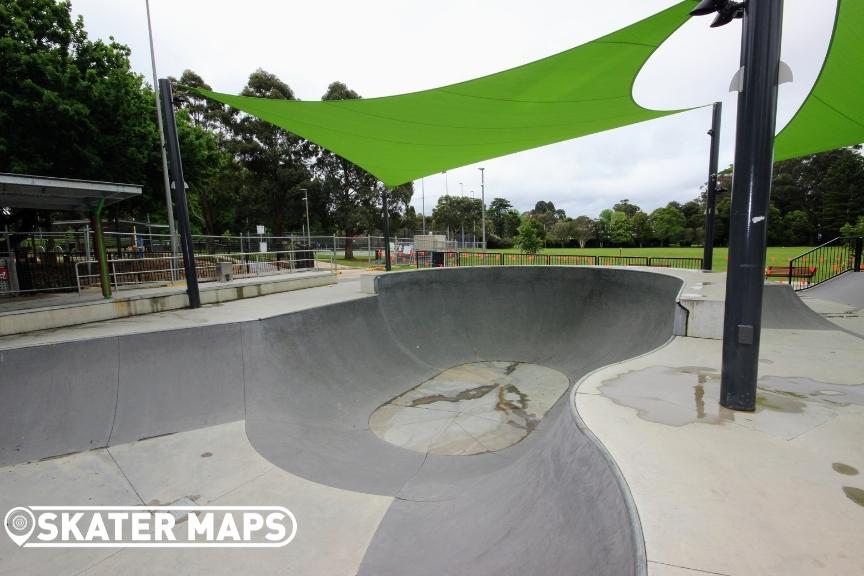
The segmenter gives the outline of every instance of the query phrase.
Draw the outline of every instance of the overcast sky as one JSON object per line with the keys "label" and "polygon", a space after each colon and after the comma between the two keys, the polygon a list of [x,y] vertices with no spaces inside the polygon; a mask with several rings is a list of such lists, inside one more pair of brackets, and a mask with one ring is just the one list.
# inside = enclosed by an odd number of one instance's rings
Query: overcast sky
{"label": "overcast sky", "polygon": [[[335,0],[319,1],[275,0],[150,0],[158,74],[179,76],[185,68],[196,71],[218,92],[239,93],[252,71],[260,67],[281,77],[302,100],[320,99],[330,81],[341,80],[364,97],[385,96],[450,84],[520,65],[592,40],[674,4],[676,0]],[[649,211],[672,200],[685,201],[695,198],[706,179],[711,111],[709,107],[484,162],[487,204],[495,196],[508,198],[519,210],[529,210],[537,200],[551,200],[571,216],[592,215],[626,197]],[[724,103],[721,167],[732,163],[736,97],[727,91],[739,60],[740,20],[720,29],[709,29],[712,16],[690,19],[650,60],[638,78],[633,95],[641,105],[661,110],[700,106],[720,99]],[[778,128],[790,119],[813,85],[828,46],[837,1],[786,0],[782,58],[791,66],[796,80],[781,87]],[[74,12],[83,15],[90,37],[114,38],[131,47],[133,68],[151,80],[145,0],[72,0]],[[479,164],[448,171],[446,178],[450,194],[480,194]],[[426,214],[445,191],[445,175],[424,178]],[[419,180],[413,203],[420,210],[422,198]]]}

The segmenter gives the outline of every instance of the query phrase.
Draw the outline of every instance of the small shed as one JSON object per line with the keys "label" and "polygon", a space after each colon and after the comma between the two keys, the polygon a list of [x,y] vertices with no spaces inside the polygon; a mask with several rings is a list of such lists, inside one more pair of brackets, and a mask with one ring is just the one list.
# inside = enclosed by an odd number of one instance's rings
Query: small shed
{"label": "small shed", "polygon": [[[102,210],[107,206],[141,195],[143,188],[139,185],[16,174],[0,173],[0,208],[23,208],[43,210],[80,212],[89,214],[92,222],[95,234],[96,254],[99,265],[102,291],[106,298],[111,296],[101,216]],[[7,269],[8,281],[14,286],[15,263],[13,258]]]}

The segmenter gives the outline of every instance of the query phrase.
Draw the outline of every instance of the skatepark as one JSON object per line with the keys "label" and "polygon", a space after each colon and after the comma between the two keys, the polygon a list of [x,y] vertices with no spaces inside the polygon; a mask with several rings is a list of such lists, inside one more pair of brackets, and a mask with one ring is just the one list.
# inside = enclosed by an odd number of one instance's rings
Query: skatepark
{"label": "skatepark", "polygon": [[[220,308],[260,305],[228,314],[213,306],[3,338],[3,361],[2,400],[2,463],[0,499],[7,509],[22,503],[163,505],[179,502],[202,504],[283,503],[298,517],[298,534],[290,545],[255,556],[255,561],[301,574],[489,574],[512,573],[671,574],[814,573],[794,559],[794,550],[826,529],[833,535],[820,552],[807,551],[808,562],[822,562],[825,573],[853,573],[864,562],[855,532],[862,512],[858,478],[833,471],[861,468],[862,394],[860,363],[864,340],[810,310],[787,286],[767,288],[759,400],[755,414],[734,413],[718,405],[717,339],[688,336],[680,296],[722,284],[722,275],[687,271],[580,267],[481,267],[367,275],[364,294],[359,276],[341,278],[338,284],[223,304]],[[234,573],[251,560],[250,551],[150,550],[27,550],[3,541],[4,570],[14,574],[160,572],[191,558],[209,573]],[[743,532],[761,543],[732,558],[722,551]],[[743,506],[730,508],[721,494],[738,492]],[[860,275],[846,274],[844,290]]]}
{"label": "skatepark", "polygon": [[[3,136],[0,163],[0,221],[5,252],[0,254],[0,444],[0,575],[147,575],[470,576],[551,575],[618,576],[795,576],[864,574],[864,218],[860,191],[863,5],[836,0],[823,58],[810,38],[802,51],[819,61],[783,127],[778,122],[778,92],[800,73],[781,58],[784,22],[783,0],[681,0],[649,14],[623,14],[621,26],[600,36],[576,15],[590,40],[529,62],[433,88],[364,98],[337,80],[320,99],[301,98],[277,76],[259,67],[240,91],[225,82],[236,74],[225,59],[220,93],[188,67],[179,80],[157,74],[149,1],[146,8],[152,84],[132,65],[128,46],[88,39],[69,2],[10,3],[1,16],[16,25],[14,77],[84,78],[91,83],[43,91],[77,115],[58,122],[59,153],[23,113],[11,144]],[[568,197],[649,194],[645,180],[624,169],[649,165],[644,148],[668,148],[669,163],[654,162],[649,171],[668,204],[646,211],[624,198],[595,217],[571,217],[547,199],[528,212],[501,196],[486,204],[497,159],[623,128],[612,160],[575,155],[575,164],[603,170],[600,180],[511,167],[521,189],[566,182]],[[721,151],[722,94],[684,106],[645,107],[636,100],[638,80],[658,51],[681,31],[722,27],[742,21],[728,87],[737,102],[734,155]],[[688,177],[695,137],[635,135],[641,123],[711,111],[706,180]],[[443,188],[427,231],[425,178],[441,177]],[[447,172],[466,169],[479,181],[479,196],[453,173],[462,196],[450,198]],[[0,93],[41,120],[41,110],[11,82]],[[280,21],[276,4],[249,9],[255,20]],[[105,74],[86,60],[89,50],[114,63]],[[682,187],[700,195],[683,205],[676,200]],[[246,47],[232,32],[224,54]],[[375,60],[390,75],[406,67]],[[75,41],[46,56],[65,34]],[[411,204],[419,181],[420,212]],[[71,98],[92,95],[92,107]],[[113,141],[118,125],[130,131]]]}

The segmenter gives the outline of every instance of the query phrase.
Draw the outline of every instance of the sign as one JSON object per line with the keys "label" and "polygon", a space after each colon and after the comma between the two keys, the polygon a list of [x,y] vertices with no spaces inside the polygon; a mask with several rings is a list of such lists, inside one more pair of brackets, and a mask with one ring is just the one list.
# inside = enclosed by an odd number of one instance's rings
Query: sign
{"label": "sign", "polygon": [[259,235],[264,235],[265,233],[265,226],[263,225],[257,225],[256,228],[256,233]]}

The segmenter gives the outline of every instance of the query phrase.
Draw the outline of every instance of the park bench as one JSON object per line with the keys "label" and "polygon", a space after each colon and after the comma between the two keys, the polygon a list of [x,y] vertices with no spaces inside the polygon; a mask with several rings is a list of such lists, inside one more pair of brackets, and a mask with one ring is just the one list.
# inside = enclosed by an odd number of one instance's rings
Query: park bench
{"label": "park bench", "polygon": [[787,266],[770,266],[766,268],[765,275],[766,278],[777,277],[790,279],[798,279],[803,278],[807,280],[808,285],[816,272],[816,266],[810,266],[793,267]]}

